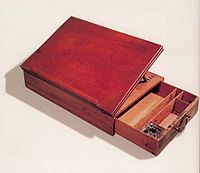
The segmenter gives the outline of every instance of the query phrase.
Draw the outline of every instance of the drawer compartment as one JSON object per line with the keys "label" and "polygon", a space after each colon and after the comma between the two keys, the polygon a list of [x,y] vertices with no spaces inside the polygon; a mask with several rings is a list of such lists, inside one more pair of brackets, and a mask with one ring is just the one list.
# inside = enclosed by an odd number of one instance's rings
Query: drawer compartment
{"label": "drawer compartment", "polygon": [[180,89],[163,82],[155,87],[148,93],[135,103],[121,115],[116,118],[115,127],[115,132],[118,134],[131,141],[157,156],[164,148],[177,134],[183,130],[188,122],[194,115],[197,111],[198,105],[198,97]]}

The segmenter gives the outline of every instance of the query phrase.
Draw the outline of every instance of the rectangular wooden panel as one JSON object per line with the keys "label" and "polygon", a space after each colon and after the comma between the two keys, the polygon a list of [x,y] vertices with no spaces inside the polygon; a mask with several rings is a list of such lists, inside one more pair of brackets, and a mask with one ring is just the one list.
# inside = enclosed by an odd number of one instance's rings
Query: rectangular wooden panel
{"label": "rectangular wooden panel", "polygon": [[130,126],[134,127],[138,122],[145,118],[146,115],[148,114],[163,101],[163,98],[153,93],[151,93],[148,95],[138,103],[120,117],[119,120],[129,125]]}
{"label": "rectangular wooden panel", "polygon": [[113,117],[107,115],[99,109],[95,107],[89,103],[81,99],[80,97],[68,92],[61,89],[51,84],[46,81],[26,72],[24,72],[25,83],[27,87],[35,92],[51,101],[65,109],[76,115],[81,118],[100,129],[107,133],[111,135],[114,135],[114,121]]}
{"label": "rectangular wooden panel", "polygon": [[38,76],[47,80],[59,87],[78,95],[97,107],[114,116],[122,104],[137,85],[141,79],[163,50],[161,45],[148,41],[110,29],[74,17],[70,17],[50,38],[23,63],[21,67],[27,71],[32,72]]}

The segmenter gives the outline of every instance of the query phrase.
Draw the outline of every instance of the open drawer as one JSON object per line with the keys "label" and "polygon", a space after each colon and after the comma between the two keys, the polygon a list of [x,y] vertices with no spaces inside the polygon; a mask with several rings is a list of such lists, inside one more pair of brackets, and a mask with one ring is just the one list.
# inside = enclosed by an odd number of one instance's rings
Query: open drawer
{"label": "open drawer", "polygon": [[164,148],[177,134],[183,130],[190,119],[194,116],[197,111],[198,107],[198,97],[192,94],[175,87],[163,82],[157,85],[130,106],[125,110],[117,115],[115,123],[115,132],[120,135],[136,144],[157,156]]}

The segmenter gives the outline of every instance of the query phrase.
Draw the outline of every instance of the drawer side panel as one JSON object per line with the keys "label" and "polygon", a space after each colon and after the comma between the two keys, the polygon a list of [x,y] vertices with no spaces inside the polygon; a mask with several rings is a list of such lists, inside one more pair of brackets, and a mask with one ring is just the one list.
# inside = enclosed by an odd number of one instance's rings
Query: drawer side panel
{"label": "drawer side panel", "polygon": [[101,110],[94,106],[86,102],[66,91],[64,91],[49,83],[25,71],[24,70],[24,75],[25,83],[26,87],[32,90],[42,96],[72,113],[86,121],[98,128],[111,135],[114,135],[114,131],[113,128],[114,124],[114,120],[111,116],[107,115],[101,111]]}

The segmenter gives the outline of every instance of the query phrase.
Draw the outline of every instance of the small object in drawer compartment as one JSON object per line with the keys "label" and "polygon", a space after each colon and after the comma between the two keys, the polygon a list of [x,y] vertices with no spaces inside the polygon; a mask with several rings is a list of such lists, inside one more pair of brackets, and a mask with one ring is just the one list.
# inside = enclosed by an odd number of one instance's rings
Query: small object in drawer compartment
{"label": "small object in drawer compartment", "polygon": [[151,136],[155,138],[158,138],[163,130],[165,129],[153,123],[150,123],[146,125],[142,131],[144,132],[142,133],[149,134],[147,135]]}

